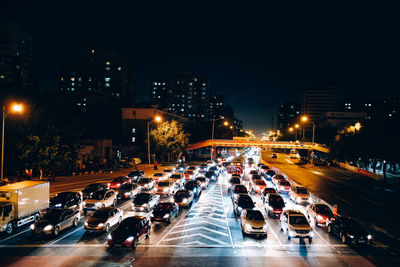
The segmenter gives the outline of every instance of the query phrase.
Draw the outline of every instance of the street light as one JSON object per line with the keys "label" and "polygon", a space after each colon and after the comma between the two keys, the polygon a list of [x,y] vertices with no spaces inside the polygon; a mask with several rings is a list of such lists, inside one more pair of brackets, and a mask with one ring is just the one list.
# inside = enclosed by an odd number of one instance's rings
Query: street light
{"label": "street light", "polygon": [[147,120],[147,131],[148,147],[148,164],[151,164],[150,153],[150,131],[149,133],[150,124],[154,121],[157,123],[161,123],[162,121],[162,117],[158,115],[156,115],[153,119],[153,120]]}
{"label": "street light", "polygon": [[224,126],[228,126],[229,124],[226,120],[224,123]]}
{"label": "street light", "polygon": [[[309,120],[307,116],[302,116],[301,119],[301,121],[305,123],[309,121],[311,124],[312,122],[313,127],[312,142],[312,147],[314,147],[315,135],[315,123],[313,121]],[[313,166],[313,155],[311,158],[311,163]]]}
{"label": "street light", "polygon": [[[4,178],[4,147],[5,141],[4,143],[5,137],[5,121],[7,114],[6,106],[3,106],[2,111],[2,140],[1,159],[1,175],[0,179],[3,180]],[[14,113],[22,113],[23,111],[23,105],[18,103],[15,103],[11,105],[10,111]]]}
{"label": "street light", "polygon": [[297,141],[298,128],[301,126],[299,124],[295,124],[295,141]]}
{"label": "street light", "polygon": [[[210,158],[212,161],[213,157],[213,148],[214,142],[213,144],[214,137],[215,121],[217,121],[225,118],[222,115],[220,118],[212,119],[212,132],[211,145]],[[224,125],[226,125],[229,123],[226,121],[225,120]]]}

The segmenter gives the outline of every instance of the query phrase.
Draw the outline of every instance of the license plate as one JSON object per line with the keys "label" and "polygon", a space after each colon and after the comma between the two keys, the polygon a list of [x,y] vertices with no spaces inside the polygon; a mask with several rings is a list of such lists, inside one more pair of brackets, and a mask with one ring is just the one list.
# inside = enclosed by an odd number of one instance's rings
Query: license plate
{"label": "license plate", "polygon": [[122,245],[120,244],[116,244],[113,246],[118,247],[122,247]]}

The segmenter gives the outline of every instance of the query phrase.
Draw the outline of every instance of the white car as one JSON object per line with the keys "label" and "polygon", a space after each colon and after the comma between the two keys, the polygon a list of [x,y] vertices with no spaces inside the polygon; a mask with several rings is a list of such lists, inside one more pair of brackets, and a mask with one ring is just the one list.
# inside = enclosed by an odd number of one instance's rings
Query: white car
{"label": "white car", "polygon": [[292,185],[289,190],[289,198],[297,204],[300,203],[310,203],[311,199],[310,194],[306,188],[302,186],[294,185]]}
{"label": "white car", "polygon": [[174,181],[176,186],[178,187],[182,187],[185,180],[184,175],[185,174],[179,173],[175,173],[171,175],[170,178],[171,179]]}
{"label": "white car", "polygon": [[165,195],[169,196],[173,194],[174,194],[175,188],[175,182],[171,179],[167,179],[159,181],[158,182],[156,186],[156,190],[155,192],[160,195]]}
{"label": "white car", "polygon": [[314,235],[313,231],[307,219],[303,213],[297,210],[285,210],[280,217],[280,229],[285,232],[289,242],[291,238],[308,238],[310,243]]}
{"label": "white car", "polygon": [[122,211],[119,209],[112,207],[105,207],[107,208],[102,208],[95,211],[86,221],[84,225],[86,231],[92,231],[101,232],[99,231],[109,232],[111,228],[118,224],[122,221],[123,215]]}
{"label": "white car", "polygon": [[168,174],[161,172],[156,172],[158,173],[154,173],[152,176],[152,177],[154,180],[158,180],[167,179],[168,178]]}
{"label": "white car", "polygon": [[171,169],[167,168],[168,169],[164,169],[163,172],[166,176],[168,178],[175,172]]}
{"label": "white car", "polygon": [[106,207],[115,206],[117,202],[117,194],[114,190],[110,189],[106,190],[102,190],[96,191],[86,199],[83,203],[84,214],[91,210],[92,211],[102,208]]}
{"label": "white car", "polygon": [[137,181],[137,185],[141,188],[141,192],[148,191],[153,191],[155,186],[155,182],[154,179],[150,178],[140,178],[138,182]]}

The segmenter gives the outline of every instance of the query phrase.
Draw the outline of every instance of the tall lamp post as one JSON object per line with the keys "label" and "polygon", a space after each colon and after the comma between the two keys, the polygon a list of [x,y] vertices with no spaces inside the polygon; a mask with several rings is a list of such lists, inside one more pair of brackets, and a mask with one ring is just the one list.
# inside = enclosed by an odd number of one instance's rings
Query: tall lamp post
{"label": "tall lamp post", "polygon": [[[212,130],[211,147],[210,160],[213,160],[213,156],[214,148],[213,149],[214,143],[214,135],[215,125],[215,121],[221,120],[225,118],[222,115],[220,118],[212,119]],[[226,123],[228,122],[224,122],[224,124]]]}
{"label": "tall lamp post", "polygon": [[154,120],[157,124],[158,123],[162,122],[162,117],[157,115],[157,116],[154,117],[153,120],[147,120],[147,131],[148,147],[147,146],[148,154],[148,162],[149,166],[151,164],[150,151],[150,133],[149,128],[150,130],[150,125]]}
{"label": "tall lamp post", "polygon": [[301,126],[299,124],[295,124],[295,141],[297,141],[298,128]]}
{"label": "tall lamp post", "polygon": [[[315,123],[313,121],[309,120],[307,116],[302,116],[301,119],[301,121],[305,123],[309,121],[311,124],[312,122],[313,127],[312,140],[312,148],[314,147],[315,135]],[[313,166],[313,154],[311,157],[311,163]]]}
{"label": "tall lamp post", "polygon": [[[2,109],[2,131],[1,158],[1,174],[0,179],[3,180],[4,178],[4,155],[5,137],[5,121],[7,114],[6,106],[3,106]],[[11,112],[16,113],[22,113],[23,111],[23,106],[24,105],[15,103],[11,105]]]}

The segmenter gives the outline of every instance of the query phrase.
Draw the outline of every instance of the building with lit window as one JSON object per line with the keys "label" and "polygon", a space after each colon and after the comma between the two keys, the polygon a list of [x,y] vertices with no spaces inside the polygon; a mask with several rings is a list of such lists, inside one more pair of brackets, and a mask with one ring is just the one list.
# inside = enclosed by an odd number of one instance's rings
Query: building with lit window
{"label": "building with lit window", "polygon": [[284,102],[279,106],[277,120],[278,125],[278,129],[282,131],[291,126],[298,120],[301,112],[300,103],[296,102]]}
{"label": "building with lit window", "polygon": [[35,96],[37,92],[34,88],[32,78],[32,39],[30,35],[20,30],[14,22],[6,20],[0,20],[0,88],[1,96],[3,99],[9,96],[13,96],[15,97],[22,96],[24,97]]}
{"label": "building with lit window", "polygon": [[321,88],[307,88],[302,90],[302,99],[301,114],[307,115],[310,119],[310,120],[315,122],[319,121],[326,112],[330,112],[338,110],[337,99],[337,90],[336,86],[332,85],[328,85]]}

